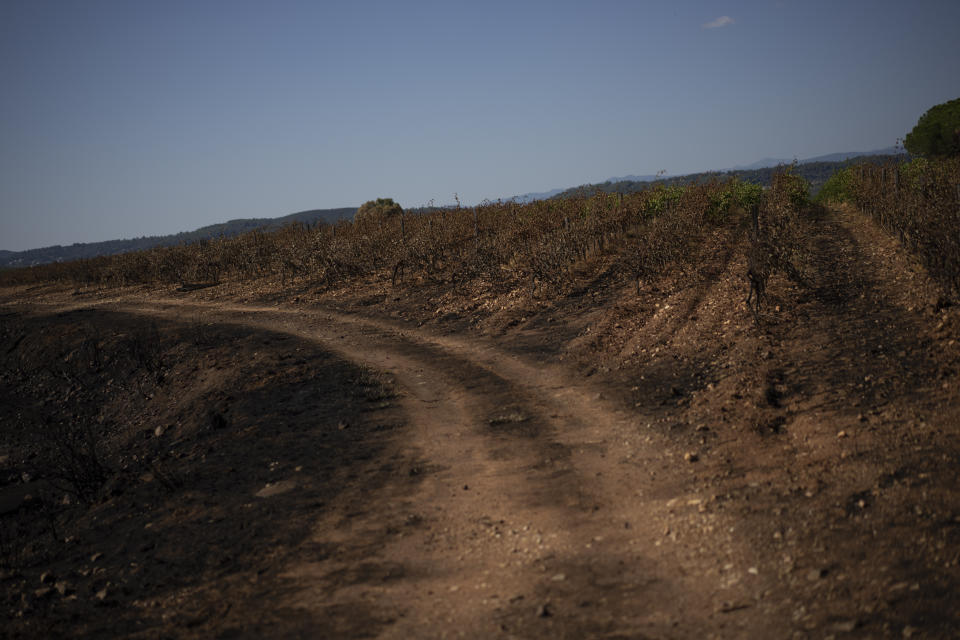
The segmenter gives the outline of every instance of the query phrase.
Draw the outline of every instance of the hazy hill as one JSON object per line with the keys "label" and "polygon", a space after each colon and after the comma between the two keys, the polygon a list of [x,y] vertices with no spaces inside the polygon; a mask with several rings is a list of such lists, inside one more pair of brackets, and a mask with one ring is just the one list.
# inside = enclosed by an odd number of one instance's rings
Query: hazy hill
{"label": "hazy hill", "polygon": [[609,181],[614,182],[630,181],[645,182],[650,182],[658,179],[671,177],[669,174],[664,173],[659,175],[646,175],[640,176],[632,175],[610,178]]}
{"label": "hazy hill", "polygon": [[895,147],[886,148],[867,152],[849,152],[828,154],[807,159],[803,162],[830,162],[839,161],[870,156],[891,156],[906,155],[906,151],[901,148]]}
{"label": "hazy hill", "polygon": [[293,223],[314,224],[319,222],[333,223],[353,216],[357,208],[340,208],[336,209],[318,209],[299,212],[276,218],[258,218],[238,219],[202,227],[193,231],[161,236],[154,236],[89,243],[77,243],[67,246],[57,245],[17,252],[0,250],[0,268],[29,266],[39,264],[123,253],[156,247],[184,244],[224,236],[231,236],[257,229],[276,229]]}
{"label": "hazy hill", "polygon": [[[654,184],[682,185],[705,182],[712,179],[729,179],[735,177],[743,181],[768,186],[772,183],[773,176],[779,169],[778,165],[759,168],[714,171],[666,177],[648,181],[622,181],[583,185],[562,192],[556,197],[565,197],[585,195],[591,195],[598,192],[619,193],[630,193],[643,190]],[[819,191],[820,187],[838,170],[860,162],[882,163],[903,160],[906,156],[899,154],[894,155],[864,155],[852,156],[842,161],[808,161],[797,164],[793,172],[808,181],[814,194]],[[842,156],[847,154],[831,154],[831,156]]]}
{"label": "hazy hill", "polygon": [[[828,162],[840,162],[854,158],[870,156],[891,156],[900,155],[905,153],[902,149],[895,147],[887,147],[887,148],[864,152],[845,152],[833,153],[804,159],[799,163]],[[781,158],[765,158],[747,165],[737,165],[726,171],[759,169],[763,168],[774,167],[783,164],[790,164],[794,160]]]}
{"label": "hazy hill", "polygon": [[526,204],[538,200],[542,200],[551,198],[559,194],[565,190],[563,189],[554,189],[549,191],[529,193],[508,198],[507,200],[511,200],[520,204]]}
{"label": "hazy hill", "polygon": [[[743,173],[741,179],[768,185],[773,172],[764,171],[778,166],[791,164],[794,159],[776,158],[768,157],[752,163],[714,171],[679,175],[664,174],[656,175],[629,175],[610,178],[602,183],[589,184],[574,188],[556,189],[545,192],[523,194],[508,199],[522,204],[558,196],[567,196],[585,189],[607,190],[606,185],[624,186],[629,185],[648,185],[660,180],[670,184],[674,183],[685,184],[696,177],[737,173]],[[803,165],[811,165],[815,163],[842,163],[847,160],[874,157],[886,160],[906,153],[901,148],[889,147],[884,149],[862,152],[858,151],[834,153],[808,158],[798,162]],[[823,176],[822,172],[831,168],[817,165],[803,168],[816,191],[829,175]],[[619,188],[612,191],[633,191],[637,188]],[[749,172],[762,170],[754,175]]]}

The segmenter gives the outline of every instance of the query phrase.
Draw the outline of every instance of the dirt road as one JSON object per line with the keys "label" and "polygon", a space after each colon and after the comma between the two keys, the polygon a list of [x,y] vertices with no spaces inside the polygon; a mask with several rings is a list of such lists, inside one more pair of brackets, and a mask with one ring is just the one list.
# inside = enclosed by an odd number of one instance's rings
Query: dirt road
{"label": "dirt road", "polygon": [[206,321],[291,334],[356,363],[392,373],[402,391],[401,405],[412,427],[400,449],[405,458],[419,461],[408,472],[423,477],[416,491],[399,499],[389,489],[371,493],[361,486],[341,494],[341,505],[316,523],[309,542],[337,550],[324,560],[292,563],[281,572],[284,595],[274,606],[304,610],[317,625],[348,635],[380,626],[380,637],[519,635],[574,637],[648,634],[652,637],[687,637],[736,628],[757,637],[772,623],[765,616],[731,612],[756,606],[772,577],[759,575],[759,559],[736,533],[736,523],[705,509],[711,496],[694,491],[684,453],[646,426],[650,419],[604,398],[603,392],[555,366],[500,351],[488,340],[443,336],[343,314],[222,305],[194,305],[170,299],[157,305],[115,306],[116,311],[153,317],[173,317],[201,313]]}

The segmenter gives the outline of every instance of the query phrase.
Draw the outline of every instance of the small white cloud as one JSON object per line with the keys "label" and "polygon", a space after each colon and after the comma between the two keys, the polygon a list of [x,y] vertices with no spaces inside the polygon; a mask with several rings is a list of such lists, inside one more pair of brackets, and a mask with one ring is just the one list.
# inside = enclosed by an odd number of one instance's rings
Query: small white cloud
{"label": "small white cloud", "polygon": [[725,27],[731,25],[735,23],[734,19],[728,16],[722,16],[702,25],[702,28],[707,29],[712,29]]}

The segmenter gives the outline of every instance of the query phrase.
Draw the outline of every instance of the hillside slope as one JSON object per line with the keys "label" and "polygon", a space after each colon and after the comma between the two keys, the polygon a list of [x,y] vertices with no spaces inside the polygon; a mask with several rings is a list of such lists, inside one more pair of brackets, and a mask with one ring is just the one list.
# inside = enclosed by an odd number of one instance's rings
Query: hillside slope
{"label": "hillside slope", "polygon": [[202,227],[193,231],[161,236],[155,236],[88,243],[77,243],[67,246],[57,245],[23,251],[0,251],[0,268],[16,268],[54,262],[59,262],[139,251],[155,247],[173,246],[197,242],[201,240],[233,236],[259,229],[274,230],[290,224],[299,223],[310,225],[318,223],[333,224],[340,220],[352,218],[357,208],[339,208],[341,209],[309,210],[275,218],[260,218],[238,219]]}
{"label": "hillside slope", "polygon": [[[169,288],[66,289],[48,286],[2,290],[0,349],[6,353],[1,437],[4,495],[22,495],[24,483],[53,478],[44,448],[19,425],[46,401],[48,426],[102,400],[106,463],[114,476],[92,506],[62,503],[62,491],[19,500],[3,518],[36,541],[6,562],[2,598],[15,635],[173,635],[198,638],[225,634],[432,637],[955,637],[960,627],[960,438],[960,310],[945,305],[924,270],[866,216],[843,207],[806,220],[801,277],[772,276],[758,325],[745,305],[747,237],[737,224],[706,229],[690,260],[644,281],[639,291],[615,270],[615,244],[576,269],[569,292],[551,298],[422,280],[394,287],[388,278],[370,278],[324,292],[265,279],[181,292]],[[58,375],[60,363],[92,360],[99,368]],[[59,535],[44,534],[52,512]],[[155,334],[153,351],[135,347]]]}

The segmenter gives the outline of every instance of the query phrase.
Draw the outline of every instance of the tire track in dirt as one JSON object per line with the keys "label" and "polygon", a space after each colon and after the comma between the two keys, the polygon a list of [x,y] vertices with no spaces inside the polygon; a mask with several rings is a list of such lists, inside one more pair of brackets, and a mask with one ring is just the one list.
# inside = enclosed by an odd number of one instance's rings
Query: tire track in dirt
{"label": "tire track in dirt", "polygon": [[[197,304],[169,299],[146,304],[106,303],[111,307],[149,317],[201,312],[205,321],[268,329],[309,339],[350,360],[393,373],[406,395],[400,400],[412,423],[413,440],[405,445],[410,458],[426,462],[409,473],[425,475],[417,494],[402,499],[345,492],[342,503],[317,522],[312,543],[336,551],[286,568],[284,592],[275,606],[303,610],[323,629],[347,637],[370,625],[355,625],[357,616],[376,619],[381,637],[602,636],[649,634],[656,637],[687,637],[721,629],[732,620],[726,612],[746,610],[762,590],[762,583],[705,580],[705,567],[719,556],[750,556],[735,537],[733,525],[717,513],[696,513],[707,497],[688,493],[692,483],[678,452],[646,426],[643,416],[627,413],[558,367],[540,365],[501,351],[481,339],[433,335],[382,321],[334,312],[218,304]],[[738,632],[761,633],[771,621],[747,614],[738,616]],[[677,531],[694,518],[708,537],[677,539]],[[401,520],[411,525],[393,533],[387,524]]]}

